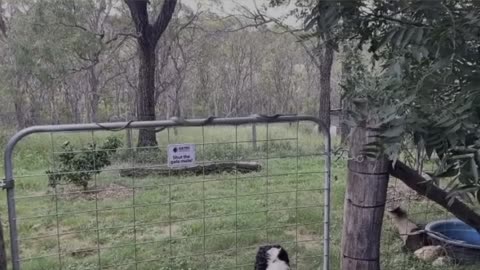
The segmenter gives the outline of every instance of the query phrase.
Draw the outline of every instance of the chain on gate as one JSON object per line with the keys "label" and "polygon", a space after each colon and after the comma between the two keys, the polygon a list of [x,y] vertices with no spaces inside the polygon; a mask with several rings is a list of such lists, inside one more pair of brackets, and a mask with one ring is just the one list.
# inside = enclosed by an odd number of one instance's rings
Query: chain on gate
{"label": "chain on gate", "polygon": [[[4,187],[7,191],[11,256],[13,270],[46,269],[252,269],[258,247],[267,244],[280,244],[289,252],[292,269],[329,269],[330,249],[330,214],[331,142],[329,133],[318,118],[307,116],[285,115],[266,116],[256,115],[236,118],[176,119],[162,121],[44,126],[31,127],[17,133],[9,142],[5,151],[5,176]],[[116,138],[132,139],[131,129],[155,128],[160,146],[136,148],[115,145]],[[49,153],[40,157],[40,167],[24,163],[13,171],[14,151],[19,140],[23,143],[22,149],[39,147]],[[305,127],[305,122],[318,125],[324,132],[323,137]],[[22,140],[32,134],[36,140]]]}

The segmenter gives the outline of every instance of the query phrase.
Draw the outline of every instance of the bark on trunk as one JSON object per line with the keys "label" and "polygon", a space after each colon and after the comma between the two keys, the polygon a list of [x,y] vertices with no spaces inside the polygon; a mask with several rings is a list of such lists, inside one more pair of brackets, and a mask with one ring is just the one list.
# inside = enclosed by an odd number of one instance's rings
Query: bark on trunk
{"label": "bark on trunk", "polygon": [[14,104],[15,112],[17,123],[17,130],[20,130],[26,127],[26,121],[24,113],[22,104],[24,103],[23,96],[23,91],[21,87],[20,78],[16,77],[16,89],[17,87],[14,97]]}
{"label": "bark on trunk", "polygon": [[[172,18],[175,8],[177,4],[177,0],[164,0],[161,10],[153,24],[149,22],[148,10],[147,6],[150,1],[142,0],[124,0],[128,7],[137,32],[139,36],[137,39],[139,58],[139,81],[137,97],[137,119],[141,121],[148,121],[155,120],[155,88],[156,46],[160,38],[166,29]],[[155,129],[140,129],[138,139],[138,147],[157,146]]]}
{"label": "bark on trunk", "polygon": [[331,90],[331,73],[333,62],[334,52],[333,47],[327,44],[320,47],[320,86],[319,105],[320,103],[319,112],[319,119],[323,121],[328,129],[330,126],[330,112],[331,106],[330,102]]}
{"label": "bark on trunk", "polygon": [[17,130],[20,130],[26,127],[26,122],[22,108],[22,101],[15,99],[14,105],[15,109],[15,113],[17,121]]}
{"label": "bark on trunk", "polygon": [[[388,181],[388,160],[383,157],[379,159],[370,159],[366,158],[361,162],[353,159],[348,161],[348,176],[347,189],[345,201],[343,234],[342,241],[342,270],[375,270],[380,269],[380,242],[383,219],[387,193]],[[371,142],[372,138],[365,127],[358,127],[351,136],[350,157],[356,157],[361,155],[361,152],[365,144]]]}
{"label": "bark on trunk", "polygon": [[341,105],[340,120],[340,136],[341,144],[344,145],[347,143],[347,139],[350,132],[350,129],[347,123],[346,122],[348,116],[347,113],[347,102],[342,98],[340,101]]}
{"label": "bark on trunk", "polygon": [[93,122],[97,122],[98,120],[97,115],[98,109],[98,105],[100,100],[100,96],[98,92],[98,88],[99,82],[94,66],[93,66],[89,68],[88,72],[89,76],[90,98],[90,121]]}
{"label": "bark on trunk", "polygon": [[[156,57],[155,48],[151,46],[140,46],[139,55],[140,55],[139,76],[139,81],[137,105],[137,115],[139,121],[151,121],[155,120],[155,79]],[[140,147],[157,146],[156,134],[154,129],[139,129],[138,143],[137,146]]]}
{"label": "bark on trunk", "polygon": [[480,215],[460,200],[454,198],[453,202],[449,203],[448,193],[430,181],[419,175],[416,171],[400,161],[396,161],[395,166],[390,166],[389,170],[390,174],[403,182],[408,186],[422,195],[435,202],[464,222],[480,232]]}

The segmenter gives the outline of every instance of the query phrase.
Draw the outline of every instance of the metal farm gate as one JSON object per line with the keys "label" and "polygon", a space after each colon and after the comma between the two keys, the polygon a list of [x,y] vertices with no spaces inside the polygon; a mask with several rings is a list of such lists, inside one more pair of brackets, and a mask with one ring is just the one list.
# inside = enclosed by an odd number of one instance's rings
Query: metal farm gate
{"label": "metal farm gate", "polygon": [[[35,126],[20,131],[10,139],[5,150],[5,178],[3,186],[7,194],[10,260],[13,270],[51,269],[252,269],[257,249],[262,244],[280,244],[288,251],[292,269],[329,269],[331,160],[331,141],[329,131],[319,119],[311,116],[283,115],[267,116],[255,115],[249,117],[151,121]],[[156,129],[159,145],[154,150],[133,148],[131,129]],[[124,143],[113,150],[111,136]],[[36,160],[40,165],[36,166],[29,160]],[[323,137],[318,135],[318,128],[323,131]],[[73,185],[74,180],[85,184]]]}

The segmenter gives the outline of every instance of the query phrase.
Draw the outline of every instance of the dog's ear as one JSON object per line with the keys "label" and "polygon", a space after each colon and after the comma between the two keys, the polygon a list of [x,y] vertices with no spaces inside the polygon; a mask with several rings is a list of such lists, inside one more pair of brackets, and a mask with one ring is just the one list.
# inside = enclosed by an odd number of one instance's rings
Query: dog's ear
{"label": "dog's ear", "polygon": [[259,248],[257,252],[255,266],[255,270],[263,270],[267,268],[268,266],[268,256],[267,251],[271,248],[268,246],[263,246]]}
{"label": "dog's ear", "polygon": [[278,253],[278,258],[283,261],[286,262],[287,265],[289,265],[289,259],[288,254],[285,249],[281,247],[280,250],[279,255]]}

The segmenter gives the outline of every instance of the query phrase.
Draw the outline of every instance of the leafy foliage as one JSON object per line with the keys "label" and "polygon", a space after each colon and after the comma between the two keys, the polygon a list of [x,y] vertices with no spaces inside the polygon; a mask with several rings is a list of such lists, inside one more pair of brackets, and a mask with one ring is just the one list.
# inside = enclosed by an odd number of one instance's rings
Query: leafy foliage
{"label": "leafy foliage", "polygon": [[62,152],[58,157],[58,166],[54,171],[46,170],[49,180],[49,186],[54,187],[62,181],[69,182],[87,189],[89,181],[91,180],[93,176],[100,173],[101,169],[111,164],[111,157],[122,144],[121,140],[119,138],[111,136],[106,139],[102,146],[97,147],[95,143],[90,143],[85,147],[77,149],[68,141],[65,142],[62,147]]}
{"label": "leafy foliage", "polygon": [[[453,196],[466,193],[479,197],[479,187],[477,154],[471,152],[480,149],[478,144],[480,116],[480,79],[478,72],[480,53],[480,5],[478,1],[443,0],[431,1],[410,0],[404,1],[319,1],[319,7],[323,5],[332,6],[349,11],[346,16],[320,8],[312,9],[312,18],[326,16],[318,22],[323,32],[333,33],[338,40],[353,40],[360,53],[365,45],[369,44],[368,50],[374,63],[379,65],[375,75],[363,72],[364,76],[344,85],[352,100],[365,99],[368,103],[368,114],[372,129],[378,133],[379,143],[367,146],[369,153],[377,153],[381,150],[394,160],[399,156],[401,145],[410,140],[430,157],[435,156],[440,159],[435,176],[452,178],[453,182],[449,186]],[[366,115],[362,114],[361,108],[357,106],[353,113],[355,121],[365,120]],[[333,32],[339,22],[343,25],[341,35]],[[350,2],[356,2],[353,6]]]}
{"label": "leafy foliage", "polygon": [[[408,98],[414,98],[404,110],[396,110],[396,115],[401,117],[390,121],[382,127],[382,135],[398,139],[412,136],[415,144],[423,148],[429,157],[435,154],[440,160],[435,176],[452,178],[449,186],[452,196],[463,195],[462,198],[472,195],[478,197],[479,184],[477,163],[471,150],[480,148],[475,144],[478,139],[479,110],[478,103],[480,85],[478,79],[471,74],[478,74],[479,42],[480,25],[478,19],[480,12],[479,7],[470,7],[468,1],[461,3],[454,3],[454,1],[434,1],[426,5],[418,2],[405,17],[411,17],[410,22],[394,26],[387,30],[381,43],[385,43],[387,48],[373,48],[374,53],[387,60],[385,68],[394,76],[401,79],[402,93]],[[475,37],[470,33],[478,33]],[[390,144],[389,140],[383,143]]]}

